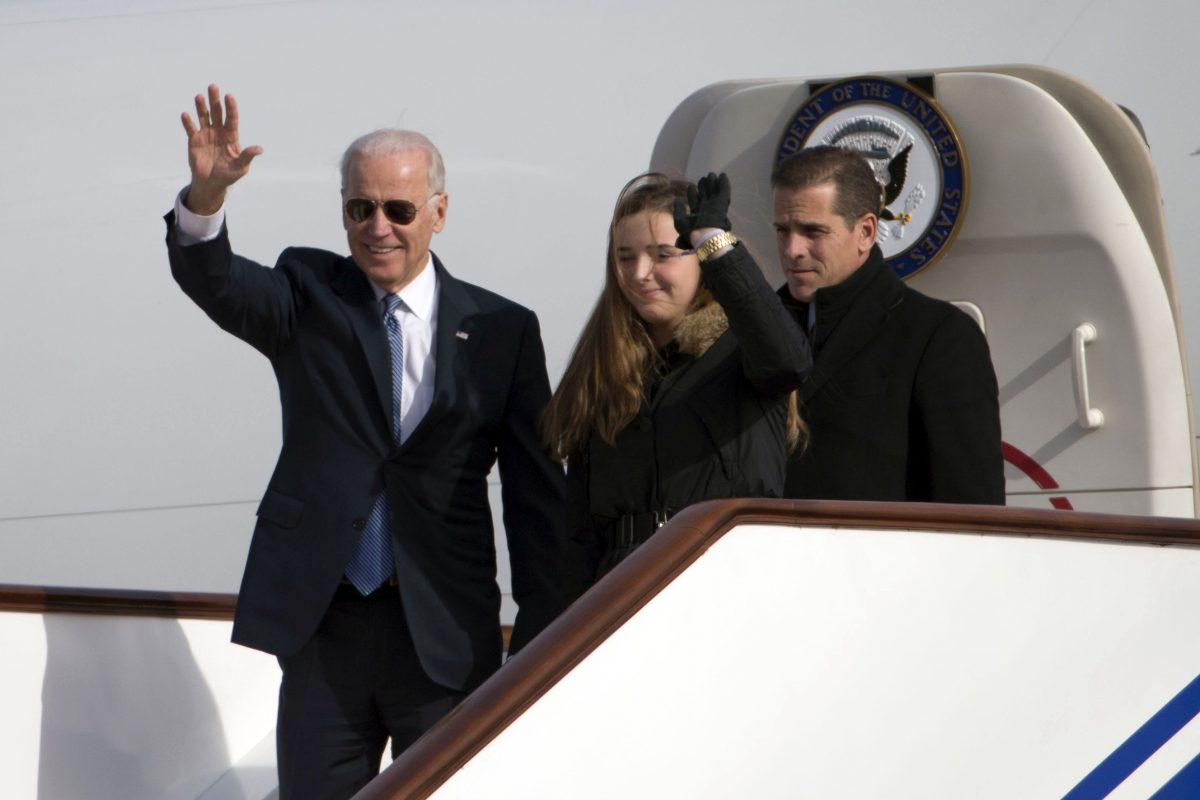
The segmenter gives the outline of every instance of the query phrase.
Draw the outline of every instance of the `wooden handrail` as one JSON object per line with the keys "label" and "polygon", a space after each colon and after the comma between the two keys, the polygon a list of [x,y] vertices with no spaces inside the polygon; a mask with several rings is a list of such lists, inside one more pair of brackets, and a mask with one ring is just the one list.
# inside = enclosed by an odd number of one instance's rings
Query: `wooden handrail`
{"label": "wooden handrail", "polygon": [[[60,613],[231,621],[234,616],[237,596],[233,594],[213,593],[177,593],[122,589],[107,589],[0,584],[0,612],[47,613]],[[511,634],[512,627],[505,624],[502,628],[503,644],[507,650]]]}
{"label": "wooden handrail", "polygon": [[177,593],[119,589],[103,589],[16,585],[0,584],[0,611],[38,613],[61,613],[219,620],[232,620],[236,603],[236,595],[216,593]]}
{"label": "wooden handrail", "polygon": [[1164,545],[1200,546],[1200,520],[1109,515],[1066,511],[962,505],[749,499],[712,501],[686,508],[596,585],[354,797],[358,800],[392,800],[427,797],[727,532],[736,525],[765,524],[824,526],[902,530],[912,528],[978,535],[1008,535],[1086,540],[1106,540]]}

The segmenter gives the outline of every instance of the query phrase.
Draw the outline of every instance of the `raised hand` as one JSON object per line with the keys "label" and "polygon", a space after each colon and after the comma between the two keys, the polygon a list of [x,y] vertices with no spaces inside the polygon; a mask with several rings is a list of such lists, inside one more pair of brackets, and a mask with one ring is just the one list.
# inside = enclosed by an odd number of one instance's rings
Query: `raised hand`
{"label": "raised hand", "polygon": [[732,227],[727,215],[731,200],[731,188],[729,179],[725,173],[718,174],[710,173],[699,180],[697,187],[689,187],[687,205],[681,200],[676,201],[674,211],[674,224],[679,235],[678,246],[684,249],[693,248],[692,234],[700,231],[715,229],[728,230]]}
{"label": "raised hand", "polygon": [[238,111],[235,98],[227,93],[223,109],[220,93],[215,83],[208,86],[208,99],[199,94],[194,97],[198,124],[185,111],[181,117],[188,141],[188,158],[191,171],[191,183],[184,202],[190,211],[205,215],[214,213],[222,206],[227,188],[246,174],[253,159],[264,151],[258,145],[241,149],[238,138]]}

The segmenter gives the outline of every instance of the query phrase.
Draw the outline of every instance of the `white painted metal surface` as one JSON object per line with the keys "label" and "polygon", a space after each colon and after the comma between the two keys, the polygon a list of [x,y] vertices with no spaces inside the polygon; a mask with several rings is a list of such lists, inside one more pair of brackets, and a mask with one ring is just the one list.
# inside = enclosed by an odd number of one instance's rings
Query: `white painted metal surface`
{"label": "white painted metal surface", "polygon": [[[1200,94],[1172,89],[1200,71],[1200,53],[1191,43],[1200,8],[1189,0],[1144,3],[1133,16],[1121,2],[1014,0],[998,15],[994,4],[974,0],[939,9],[934,18],[879,0],[860,2],[853,20],[837,5],[807,6],[799,16],[766,2],[744,2],[717,46],[696,54],[728,7],[712,0],[681,8],[667,0],[578,5],[534,1],[510,7],[448,2],[434,5],[200,0],[52,0],[0,3],[0,90],[9,109],[0,142],[11,156],[0,165],[0,235],[6,247],[0,301],[0,533],[0,580],[235,591],[241,573],[253,510],[278,451],[279,421],[273,381],[262,358],[213,327],[185,301],[166,274],[160,217],[187,175],[177,115],[210,79],[242,100],[245,140],[267,148],[233,198],[230,223],[239,249],[267,263],[288,243],[343,248],[336,206],[335,160],[346,141],[373,127],[399,123],[427,131],[445,150],[452,203],[449,224],[436,247],[457,275],[507,292],[540,314],[554,383],[600,284],[606,220],[620,185],[647,164],[656,136],[681,99],[702,87],[706,103],[782,76],[845,75],[981,63],[1045,64],[1066,71],[1138,113],[1151,144],[1167,218],[1158,247],[1175,253],[1181,323],[1195,364],[1200,330],[1200,194],[1195,192]],[[1068,277],[1037,292],[1046,270],[1022,269],[1029,303],[1019,309],[983,307],[989,322],[1054,314],[1058,299],[1080,287]],[[1109,320],[1097,319],[1106,335],[1093,359],[1101,408],[1137,353],[1111,347]],[[1013,146],[1035,148],[1040,119],[1003,111],[1000,98],[982,91],[977,102],[996,106],[993,129],[1010,132]],[[1043,457],[1061,447],[1073,415],[1068,404],[1017,444]],[[1070,393],[1069,370],[1039,371],[1045,350],[1014,353],[1009,375],[1039,377]],[[973,244],[981,269],[1016,269],[1025,253],[994,254],[984,239]],[[1029,200],[992,206],[987,225],[1042,205],[1037,192]],[[1140,207],[1159,202],[1153,180],[1138,193]],[[154,569],[129,569],[133,546]],[[1140,441],[1124,441],[1125,457],[1139,461]],[[1138,351],[1167,351],[1161,340],[1139,343]],[[1063,319],[1062,341],[1082,319]],[[1008,170],[1021,162],[1005,158],[988,169]],[[984,215],[978,195],[970,215]]]}
{"label": "white painted metal surface", "polygon": [[[1200,549],[926,532],[742,526],[726,535],[450,779],[434,798],[796,798],[971,798],[1062,797],[1200,672],[1200,621],[1184,610],[1200,603]],[[1187,729],[1128,780],[1155,790],[1199,752],[1196,731]]]}
{"label": "white painted metal surface", "polygon": [[[4,710],[0,733],[0,797],[16,800],[69,800],[194,800],[213,787],[209,800],[262,800],[275,787],[273,738],[279,670],[274,657],[229,644],[229,622],[58,614],[0,613],[0,649],[4,654],[0,707]],[[271,739],[269,753],[260,753],[264,737]]]}
{"label": "white painted metal surface", "polygon": [[[1008,493],[1022,496],[1052,487],[1074,506],[1076,493],[1113,492],[1116,505],[1133,491],[1195,489],[1188,389],[1173,301],[1170,262],[1158,260],[1144,226],[1094,139],[1111,127],[1129,127],[1124,114],[1088,120],[1088,130],[1054,97],[1034,83],[1000,72],[913,70],[909,74],[933,74],[934,96],[959,130],[972,186],[963,227],[942,259],[909,279],[912,286],[933,296],[974,304],[988,321],[986,333],[999,380],[1003,438],[1034,462],[1048,480],[1012,465],[1006,471]],[[734,183],[733,224],[760,257],[760,266],[774,278],[777,265],[771,221],[769,175],[783,131],[810,92],[804,80],[777,80],[724,90],[715,100],[705,95],[684,102],[663,133],[666,142],[690,139],[690,147],[656,148],[656,157],[663,168],[679,167],[680,153],[686,153],[686,174],[726,170]],[[1158,494],[1148,494],[1149,506],[1128,507],[1127,513],[1175,514],[1179,505],[1157,506]],[[1086,324],[1104,332],[1083,357],[1076,331]],[[1076,95],[1087,88],[1071,84]]]}
{"label": "white painted metal surface", "polygon": [[[1191,44],[1200,9],[1190,0],[1152,1],[1130,16],[1128,4],[1015,0],[997,15],[995,4],[974,1],[938,9],[936,18],[876,0],[856,5],[856,23],[837,4],[806,7],[800,16],[763,1],[739,5],[737,25],[721,31],[719,48],[696,44],[713,41],[713,20],[729,15],[716,0],[692,3],[686,12],[665,0],[590,5],[225,0],[50,0],[0,3],[0,87],[8,113],[0,137],[0,581],[235,592],[241,574],[255,504],[279,449],[279,419],[272,376],[262,360],[191,309],[167,275],[159,216],[187,176],[177,115],[210,79],[237,93],[243,104],[244,140],[267,147],[251,178],[232,197],[230,222],[238,248],[269,264],[285,244],[344,248],[336,210],[336,166],[339,151],[354,136],[383,124],[426,130],[444,148],[452,197],[451,224],[436,248],[459,277],[497,288],[540,313],[553,383],[565,362],[601,280],[601,256],[614,193],[643,167],[670,108],[700,86],[711,105],[768,77],[900,71],[927,64],[1045,63],[1082,77],[1107,97],[1137,110],[1153,148],[1169,223],[1156,247],[1174,251],[1182,320],[1195,364],[1200,318],[1200,195],[1195,191],[1200,94],[1170,88],[1200,70],[1200,53]],[[25,689],[5,699],[4,750],[15,782],[4,796],[34,798],[47,664],[62,665],[60,637],[39,616],[3,615],[4,679]],[[1075,507],[1190,515],[1191,489],[1074,492]],[[1104,404],[1114,381],[1147,352],[1156,359],[1170,349],[1158,338],[1095,355],[1096,393]],[[1062,351],[1014,353],[1009,374],[1069,389]],[[1079,284],[1065,275],[1016,309],[982,306],[991,321],[1058,313],[1058,300]],[[191,623],[181,623],[190,650],[204,659],[263,658],[227,644],[227,630],[203,639],[191,635]],[[986,271],[1016,269],[1027,253],[1000,253],[985,236],[970,256]],[[1052,455],[1071,420],[1069,407],[1028,438]],[[1015,134],[1037,129],[1041,119],[1000,110],[986,123]],[[1019,481],[1009,502],[1045,504],[1049,494]],[[173,705],[140,707],[126,686],[130,713],[191,713]],[[998,221],[1040,203],[998,204],[987,215]],[[273,702],[275,685],[265,678],[246,703]],[[228,755],[201,749],[205,766],[236,758],[228,733]],[[116,775],[139,768],[136,758],[113,758]],[[1124,456],[1139,462],[1142,443],[1123,440]],[[1049,275],[1029,268],[1020,273],[1030,288]],[[1156,186],[1140,193],[1141,205],[1157,203]],[[158,741],[141,753],[155,770]],[[142,747],[129,721],[122,735]],[[1085,318],[1066,319],[1060,337]],[[1125,313],[1155,315],[1134,303]]]}
{"label": "white painted metal surface", "polygon": [[1138,490],[1084,492],[1073,492],[1066,494],[1061,488],[1024,493],[1010,493],[1007,497],[1007,505],[1012,506],[1044,509],[1054,507],[1051,498],[1067,497],[1074,510],[1099,513],[1126,514],[1145,516],[1161,516],[1187,518],[1193,515],[1194,497],[1191,489],[1186,487],[1175,489]]}

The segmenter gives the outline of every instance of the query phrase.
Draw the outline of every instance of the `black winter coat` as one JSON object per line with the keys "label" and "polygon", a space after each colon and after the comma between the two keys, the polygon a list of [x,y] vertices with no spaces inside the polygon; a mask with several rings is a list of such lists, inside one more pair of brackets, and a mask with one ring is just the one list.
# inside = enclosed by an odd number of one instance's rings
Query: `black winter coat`
{"label": "black winter coat", "polygon": [[[647,375],[647,402],[611,445],[593,433],[584,452],[568,459],[568,533],[565,595],[573,600],[650,534],[644,523],[656,513],[664,517],[700,500],[749,496],[782,497],[787,460],[786,430],[788,398],[812,366],[809,345],[743,245],[737,245],[728,254],[702,263],[703,282],[718,301],[684,318],[671,344],[679,349],[666,376]],[[631,524],[635,516],[639,528],[637,541],[619,541],[621,526]]]}
{"label": "black winter coat", "polygon": [[[815,365],[800,390],[800,412],[810,427],[809,447],[793,459],[787,475],[786,497],[793,498],[1004,504],[1005,498],[997,383],[986,340],[978,325],[957,307],[910,289],[887,267],[877,246],[866,263],[840,284],[816,291]],[[779,292],[800,325],[806,320],[807,306],[792,302],[785,286]]]}

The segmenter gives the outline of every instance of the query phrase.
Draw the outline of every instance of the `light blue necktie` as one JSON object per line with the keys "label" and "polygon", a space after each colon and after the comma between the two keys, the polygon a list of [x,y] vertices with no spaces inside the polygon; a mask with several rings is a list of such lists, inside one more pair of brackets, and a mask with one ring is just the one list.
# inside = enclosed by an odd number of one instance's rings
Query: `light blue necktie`
{"label": "light blue necktie", "polygon": [[[355,552],[345,571],[345,575],[363,596],[370,594],[386,581],[393,571],[394,561],[390,528],[390,515],[385,489],[377,496],[364,526]],[[402,302],[399,297],[389,294],[383,298],[385,305],[384,318],[390,353],[392,389],[392,424],[394,441],[399,444],[401,429],[401,407],[404,354],[402,333],[395,312]]]}

